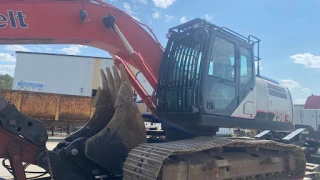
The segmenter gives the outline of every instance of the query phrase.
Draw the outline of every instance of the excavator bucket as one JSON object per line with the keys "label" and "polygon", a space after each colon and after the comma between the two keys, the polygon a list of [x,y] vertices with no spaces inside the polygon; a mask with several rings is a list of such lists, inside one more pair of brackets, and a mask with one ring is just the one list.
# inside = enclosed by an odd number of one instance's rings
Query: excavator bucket
{"label": "excavator bucket", "polygon": [[95,102],[95,111],[92,117],[81,129],[67,137],[65,141],[69,142],[73,141],[78,138],[83,137],[89,138],[93,136],[99,132],[109,123],[113,116],[115,111],[114,106],[117,94],[119,90],[121,82],[118,72],[115,68],[113,70],[114,74],[114,78],[109,68],[106,68],[107,76],[101,68],[100,72],[102,80],[102,88],[97,94]]}
{"label": "excavator bucket", "polygon": [[[107,70],[108,78],[108,88],[109,92],[116,92],[110,96],[112,101],[114,97],[115,102],[114,106],[115,112],[110,122],[97,134],[87,139],[85,147],[85,153],[88,158],[114,174],[122,174],[122,165],[126,158],[129,152],[139,144],[146,142],[146,133],[142,116],[133,98],[133,91],[124,68],[121,64],[120,66],[121,79],[116,73],[114,79],[112,77],[111,72]],[[115,68],[114,72],[116,72]]]}

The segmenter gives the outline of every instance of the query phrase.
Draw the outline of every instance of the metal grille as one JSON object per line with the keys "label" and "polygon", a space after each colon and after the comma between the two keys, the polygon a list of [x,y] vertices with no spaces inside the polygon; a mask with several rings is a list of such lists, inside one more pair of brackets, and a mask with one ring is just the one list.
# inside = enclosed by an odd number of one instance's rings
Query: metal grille
{"label": "metal grille", "polygon": [[280,98],[285,99],[287,99],[287,95],[285,89],[282,87],[277,86],[269,83],[267,83],[269,95]]}
{"label": "metal grille", "polygon": [[269,95],[281,98],[286,99],[287,99],[287,95],[283,93],[281,93],[271,89],[268,89],[269,93]]}
{"label": "metal grille", "polygon": [[157,95],[158,99],[158,108],[157,106],[159,112],[190,112],[192,109],[192,105],[195,104],[198,98],[195,92],[199,91],[197,84],[199,77],[201,61],[203,57],[203,52],[206,44],[195,44],[193,40],[193,33],[187,33],[181,36],[170,39],[161,65],[159,83]]}
{"label": "metal grille", "polygon": [[268,83],[267,84],[268,88],[278,91],[284,93],[286,93],[285,89],[283,87],[279,87],[279,86]]}

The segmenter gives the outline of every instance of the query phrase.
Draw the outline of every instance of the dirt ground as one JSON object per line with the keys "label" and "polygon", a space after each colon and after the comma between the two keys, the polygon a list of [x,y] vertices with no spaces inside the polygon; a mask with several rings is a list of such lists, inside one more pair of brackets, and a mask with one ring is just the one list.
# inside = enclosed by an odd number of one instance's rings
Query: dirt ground
{"label": "dirt ground", "polygon": [[[67,136],[64,135],[58,135],[54,137],[49,137],[49,139],[47,143],[47,148],[50,150],[52,150],[58,143],[59,142]],[[9,180],[13,179],[13,177],[2,165],[2,161],[4,160],[0,158],[0,180],[3,179]],[[28,171],[40,171],[40,172],[44,171],[43,169],[33,165],[31,165],[25,170]],[[28,178],[36,176],[41,174],[26,174]],[[7,159],[6,164],[9,164],[9,162]]]}

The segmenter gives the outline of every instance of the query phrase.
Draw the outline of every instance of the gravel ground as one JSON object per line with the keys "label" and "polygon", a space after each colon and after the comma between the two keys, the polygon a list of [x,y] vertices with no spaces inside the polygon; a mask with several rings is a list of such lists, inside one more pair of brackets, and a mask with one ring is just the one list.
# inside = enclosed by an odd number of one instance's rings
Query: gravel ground
{"label": "gravel ground", "polygon": [[[50,151],[51,150],[66,136],[60,135],[58,135],[54,137],[49,137],[49,139],[47,143],[47,147]],[[3,178],[7,180],[7,179],[9,180],[13,179],[13,177],[2,165],[2,160],[4,160],[0,158],[0,179]],[[31,165],[25,170],[28,171],[40,171],[40,172],[44,171],[43,169],[37,166]],[[27,174],[28,177],[33,177],[38,175],[40,174]],[[7,159],[6,164],[10,163],[9,162]]]}

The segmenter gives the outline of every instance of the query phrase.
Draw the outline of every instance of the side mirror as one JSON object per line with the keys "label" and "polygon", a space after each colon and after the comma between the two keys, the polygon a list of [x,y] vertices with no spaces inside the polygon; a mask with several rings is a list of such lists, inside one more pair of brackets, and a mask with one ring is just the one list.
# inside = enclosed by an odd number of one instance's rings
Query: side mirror
{"label": "side mirror", "polygon": [[198,44],[200,44],[204,42],[209,38],[209,34],[207,30],[203,28],[198,28],[200,29],[195,30],[194,35],[194,41]]}

